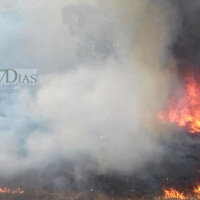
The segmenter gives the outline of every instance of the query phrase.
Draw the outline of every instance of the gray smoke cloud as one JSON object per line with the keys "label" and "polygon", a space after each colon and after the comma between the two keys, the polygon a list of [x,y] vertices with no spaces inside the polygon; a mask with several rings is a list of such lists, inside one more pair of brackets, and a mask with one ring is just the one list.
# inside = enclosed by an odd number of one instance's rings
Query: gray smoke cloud
{"label": "gray smoke cloud", "polygon": [[183,64],[189,65],[193,65],[194,67],[196,64],[198,69],[199,61],[199,48],[200,44],[199,37],[200,30],[198,24],[200,19],[199,14],[200,6],[200,2],[196,0],[192,2],[192,4],[187,0],[182,0],[184,1],[177,0],[177,4],[179,7],[180,22],[181,28],[178,35],[177,39],[173,46],[173,52],[177,60],[181,60]]}
{"label": "gray smoke cloud", "polygon": [[33,88],[21,88],[17,90],[2,88],[0,102],[2,110],[0,116],[1,123],[0,146],[1,176],[12,176],[25,170],[38,169],[43,169],[55,162],[68,161],[76,163],[88,156],[95,164],[85,165],[89,169],[95,169],[99,173],[107,172],[112,170],[124,173],[132,172],[151,160],[160,159],[164,148],[158,141],[161,134],[156,118],[156,112],[161,108],[168,93],[169,75],[163,68],[168,62],[170,56],[169,47],[173,41],[177,31],[176,23],[176,9],[170,2],[129,0],[125,2],[121,1],[109,2],[103,1],[68,1],[60,0],[51,2],[46,0],[38,1],[10,0],[8,4],[3,0],[1,13],[2,19],[0,23],[5,32],[1,31],[1,63],[7,68],[37,68],[39,75],[38,85]]}

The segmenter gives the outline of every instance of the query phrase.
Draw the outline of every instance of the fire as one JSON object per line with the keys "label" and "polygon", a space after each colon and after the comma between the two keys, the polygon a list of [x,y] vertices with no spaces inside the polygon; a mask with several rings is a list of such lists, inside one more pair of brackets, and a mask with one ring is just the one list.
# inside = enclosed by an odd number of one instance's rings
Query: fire
{"label": "fire", "polygon": [[0,188],[0,194],[4,193],[17,194],[22,194],[25,192],[23,190],[19,188],[14,190],[10,189],[9,189],[5,187],[6,188]]}
{"label": "fire", "polygon": [[184,192],[181,193],[178,191],[172,188],[168,189],[170,190],[164,189],[164,198],[166,199],[170,199],[174,198],[179,199],[187,199],[187,197],[182,193]]}
{"label": "fire", "polygon": [[198,185],[195,189],[194,187],[194,192],[197,198],[200,198],[200,185]]}
{"label": "fire", "polygon": [[169,108],[166,112],[160,112],[158,116],[158,117],[163,123],[170,122],[176,124],[180,127],[182,128],[186,128],[188,132],[193,133],[195,133],[200,132],[200,86],[195,79],[194,74],[192,73],[188,73],[185,77],[185,89],[183,94],[177,99],[173,97],[171,99],[170,97]]}

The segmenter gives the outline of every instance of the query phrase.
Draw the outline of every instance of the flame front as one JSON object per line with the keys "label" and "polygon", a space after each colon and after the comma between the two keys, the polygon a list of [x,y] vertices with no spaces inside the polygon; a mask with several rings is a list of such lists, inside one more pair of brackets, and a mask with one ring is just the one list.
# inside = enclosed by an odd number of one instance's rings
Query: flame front
{"label": "flame front", "polygon": [[177,198],[178,199],[187,199],[187,197],[182,193],[181,193],[178,191],[172,188],[168,189],[170,190],[164,189],[164,198],[167,199]]}
{"label": "flame front", "polygon": [[165,111],[160,112],[158,116],[160,120],[164,123],[169,122],[176,124],[180,127],[182,128],[186,128],[188,132],[193,133],[195,133],[200,132],[200,86],[195,79],[194,74],[192,73],[188,73],[185,77],[185,90],[183,94],[178,99],[173,97],[171,99],[170,97],[169,108],[166,113]]}
{"label": "flame front", "polygon": [[19,189],[19,188],[14,190],[10,189],[9,189],[5,187],[6,188],[0,188],[0,194],[4,193],[17,194],[22,194],[25,192],[21,189]]}

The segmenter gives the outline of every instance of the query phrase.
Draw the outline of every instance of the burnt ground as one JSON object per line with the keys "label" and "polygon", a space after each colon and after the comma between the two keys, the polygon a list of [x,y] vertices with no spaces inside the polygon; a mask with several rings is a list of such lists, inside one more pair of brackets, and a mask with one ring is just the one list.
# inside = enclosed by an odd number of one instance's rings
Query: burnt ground
{"label": "burnt ground", "polygon": [[0,195],[0,200],[19,199],[19,200],[28,199],[32,200],[43,199],[54,199],[58,200],[65,199],[80,200],[105,199],[152,199],[163,195],[163,187],[168,188],[175,188],[180,191],[190,194],[200,181],[200,172],[199,174],[200,166],[200,136],[188,134],[184,132],[180,132],[172,134],[172,139],[160,141],[165,148],[165,152],[161,161],[159,162],[150,162],[142,168],[138,169],[138,171],[128,175],[124,175],[114,172],[96,175],[94,171],[85,171],[85,178],[77,180],[74,175],[74,166],[68,163],[64,163],[61,165],[54,164],[43,171],[39,173],[36,171],[28,172],[21,174],[9,181],[1,180],[0,183],[2,187],[18,188],[18,187],[22,188],[25,192],[23,195],[9,194],[4,194]]}

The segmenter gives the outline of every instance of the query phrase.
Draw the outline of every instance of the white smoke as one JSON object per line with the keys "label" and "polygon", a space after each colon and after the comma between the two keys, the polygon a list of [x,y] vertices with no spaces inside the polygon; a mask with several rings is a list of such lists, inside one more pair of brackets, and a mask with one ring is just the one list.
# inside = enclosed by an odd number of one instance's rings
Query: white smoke
{"label": "white smoke", "polygon": [[[38,2],[32,1],[19,0],[15,7],[20,17],[17,27],[17,36],[13,41],[21,41],[14,46],[9,46],[16,55],[8,67],[16,63],[23,68],[33,67],[38,69],[39,77],[38,86],[32,89],[26,88],[15,91],[2,91],[1,106],[3,107],[1,122],[6,125],[1,127],[0,144],[0,162],[3,163],[0,168],[4,175],[11,175],[24,170],[45,167],[54,162],[62,160],[74,161],[87,155],[96,163],[98,172],[103,172],[111,170],[116,170],[120,172],[130,172],[137,169],[147,162],[162,154],[162,148],[159,144],[157,135],[153,134],[155,127],[147,116],[160,108],[167,93],[167,75],[163,73],[162,68],[166,63],[169,55],[167,49],[171,41],[171,37],[174,33],[174,28],[170,23],[175,23],[174,18],[175,12],[170,3],[153,1],[142,1],[137,0],[124,2],[86,1],[66,1],[62,0],[52,1],[42,0]],[[144,121],[148,128],[144,128]]]}

